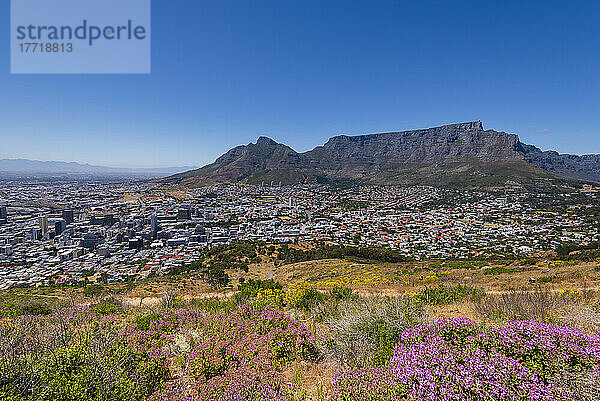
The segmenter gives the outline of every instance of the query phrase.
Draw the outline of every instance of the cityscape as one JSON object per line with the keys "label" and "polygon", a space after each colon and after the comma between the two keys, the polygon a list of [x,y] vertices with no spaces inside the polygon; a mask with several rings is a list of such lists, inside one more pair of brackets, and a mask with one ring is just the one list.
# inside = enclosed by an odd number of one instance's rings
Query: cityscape
{"label": "cityscape", "polygon": [[544,209],[539,203],[548,198],[548,194],[528,194],[512,189],[492,194],[471,190],[453,190],[419,186],[359,186],[343,189],[319,185],[283,186],[272,182],[256,186],[239,184],[219,185],[194,189],[168,188],[153,182],[124,181],[114,183],[82,182],[4,182],[0,188],[0,288],[76,284],[103,279],[109,282],[129,281],[167,273],[174,267],[195,261],[203,249],[241,241],[259,241],[272,244],[321,242],[330,244],[369,247],[388,247],[413,260],[525,257],[554,250],[564,244],[596,242],[600,240],[599,223],[584,211],[592,208],[597,200],[598,188],[590,186],[565,190],[556,197],[578,199],[563,213]]}

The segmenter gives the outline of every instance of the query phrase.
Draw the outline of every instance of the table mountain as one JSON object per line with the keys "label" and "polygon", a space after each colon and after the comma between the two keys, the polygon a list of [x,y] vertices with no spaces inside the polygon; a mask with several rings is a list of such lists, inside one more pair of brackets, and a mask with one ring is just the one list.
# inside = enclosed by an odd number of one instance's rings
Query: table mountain
{"label": "table mountain", "polygon": [[534,146],[521,143],[517,135],[491,130],[485,130],[481,122],[477,121],[419,130],[352,136],[342,135],[331,138],[325,144],[307,152],[299,153],[289,147],[265,137],[260,137],[257,142],[231,149],[213,163],[201,168],[172,176],[161,182],[198,186],[222,183],[282,183],[286,184],[311,183],[418,184],[448,186],[493,186],[511,183],[532,183],[560,178],[594,181],[600,182],[600,156],[593,155],[583,156],[561,155],[555,152],[544,152]]}

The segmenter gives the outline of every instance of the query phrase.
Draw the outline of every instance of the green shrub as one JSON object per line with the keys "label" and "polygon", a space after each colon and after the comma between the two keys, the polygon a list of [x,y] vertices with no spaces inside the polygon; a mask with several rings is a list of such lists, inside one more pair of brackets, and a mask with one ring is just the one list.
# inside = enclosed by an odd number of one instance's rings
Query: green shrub
{"label": "green shrub", "polygon": [[474,300],[478,299],[484,296],[485,294],[482,290],[468,286],[458,285],[456,286],[449,286],[427,287],[423,288],[415,295],[415,299],[418,301],[428,305],[445,305],[465,300],[465,299]]}
{"label": "green shrub", "polygon": [[308,311],[312,307],[325,299],[325,296],[309,284],[305,282],[300,282],[288,289],[286,293],[286,303],[289,307]]}
{"label": "green shrub", "polygon": [[97,313],[103,315],[113,315],[121,313],[124,311],[123,306],[119,301],[111,297],[111,298],[102,299],[102,300],[90,306],[90,312]]}
{"label": "green shrub", "polygon": [[87,348],[87,344],[65,346],[56,350],[54,355],[45,358],[36,365],[36,374],[43,386],[35,390],[29,399],[34,400],[65,400],[74,401],[103,400],[120,401],[143,400],[154,392],[168,376],[168,369],[156,360],[147,358],[145,354],[133,350],[121,344],[108,348],[101,353],[96,350]]}
{"label": "green shrub", "polygon": [[49,315],[53,310],[48,304],[40,302],[36,302],[26,305],[22,309],[22,314],[27,315],[33,315],[37,316],[44,315]]}
{"label": "green shrub", "polygon": [[206,298],[193,298],[188,301],[188,305],[193,308],[202,310],[213,313],[214,312],[223,311],[221,310],[228,311],[232,310],[236,307],[237,301],[233,298],[223,300],[216,297],[208,297]]}
{"label": "green shrub", "polygon": [[240,301],[245,300],[251,298],[255,298],[258,294],[260,290],[266,290],[270,289],[277,290],[282,290],[282,285],[278,282],[274,281],[273,279],[265,280],[256,280],[250,279],[246,282],[241,282],[238,288],[238,293],[235,294],[236,299]]}
{"label": "green shrub", "polygon": [[90,284],[92,285],[88,285],[85,287],[83,292],[85,297],[93,297],[102,295],[104,292],[104,286],[100,284]]}
{"label": "green shrub", "polygon": [[329,292],[329,293],[333,299],[340,300],[347,300],[352,299],[357,297],[357,295],[352,293],[352,289],[342,286],[334,286]]}
{"label": "green shrub", "polygon": [[140,348],[134,348],[119,332],[113,321],[101,319],[82,310],[66,310],[41,318],[22,317],[11,320],[9,325],[0,325],[0,349],[7,351],[0,360],[0,399],[27,401],[142,401],[158,390],[171,374],[164,358],[152,355]]}
{"label": "green shrub", "polygon": [[138,330],[145,331],[149,330],[151,326],[152,323],[160,320],[161,318],[161,314],[157,313],[151,313],[153,314],[149,314],[137,316],[134,320],[134,322],[137,326]]}
{"label": "green shrub", "polygon": [[22,299],[12,299],[5,303],[0,304],[0,318],[9,317],[15,317],[24,315],[39,316],[48,315],[53,312],[53,307],[47,303],[42,301],[32,300],[26,297]]}

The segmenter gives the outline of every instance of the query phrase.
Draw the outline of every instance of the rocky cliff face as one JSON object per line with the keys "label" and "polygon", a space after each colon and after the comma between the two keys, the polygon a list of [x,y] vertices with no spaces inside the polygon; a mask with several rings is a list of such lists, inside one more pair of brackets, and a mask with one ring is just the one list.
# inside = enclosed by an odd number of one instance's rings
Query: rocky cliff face
{"label": "rocky cliff face", "polygon": [[518,143],[518,150],[523,153],[526,161],[550,173],[558,176],[587,181],[600,182],[600,155],[585,155],[581,156],[566,154],[560,154],[554,151],[543,151],[533,145],[529,145]]}
{"label": "rocky cliff face", "polygon": [[519,161],[523,159],[521,154],[515,150],[515,146],[518,142],[518,136],[494,131],[485,131],[480,121],[420,130],[355,136],[338,136],[330,139],[325,145],[305,154],[320,161],[321,167],[330,168],[350,162],[354,165],[367,167],[372,165],[395,166],[415,166],[472,162],[490,163],[504,161]]}
{"label": "rocky cliff face", "polygon": [[341,135],[332,138],[324,145],[304,153],[298,153],[287,146],[265,137],[260,137],[256,143],[234,148],[208,166],[171,177],[166,180],[193,186],[220,183],[242,182],[255,183],[274,181],[289,184],[308,182],[350,182],[380,184],[420,184],[462,186],[500,185],[508,181],[527,181],[550,178],[554,175],[571,178],[600,181],[600,156],[582,156],[560,155],[555,152],[543,152],[533,146],[522,144],[516,135],[484,129],[481,122],[477,121],[419,130],[352,136]]}

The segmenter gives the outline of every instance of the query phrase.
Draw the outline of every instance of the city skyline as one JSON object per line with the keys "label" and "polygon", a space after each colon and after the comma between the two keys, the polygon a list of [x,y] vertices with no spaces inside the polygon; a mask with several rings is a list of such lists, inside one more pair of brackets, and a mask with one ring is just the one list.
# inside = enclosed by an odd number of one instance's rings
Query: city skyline
{"label": "city skyline", "polygon": [[[120,75],[10,75],[8,57],[0,78],[1,158],[68,161],[118,167],[159,167],[206,164],[236,145],[251,143],[263,134],[302,152],[325,142],[328,137],[426,128],[465,121],[483,120],[488,128],[507,131],[543,149],[576,154],[600,153],[596,127],[600,89],[595,73],[600,63],[595,47],[598,35],[594,18],[600,7],[595,1],[572,5],[554,2],[479,4],[469,2],[402,4],[395,2],[339,2],[274,5],[268,2],[211,5],[185,1],[175,6],[154,2],[152,13],[152,74],[140,76]],[[8,20],[9,2],[0,7],[0,13]],[[0,49],[7,54],[9,43],[7,36],[0,43]]]}

